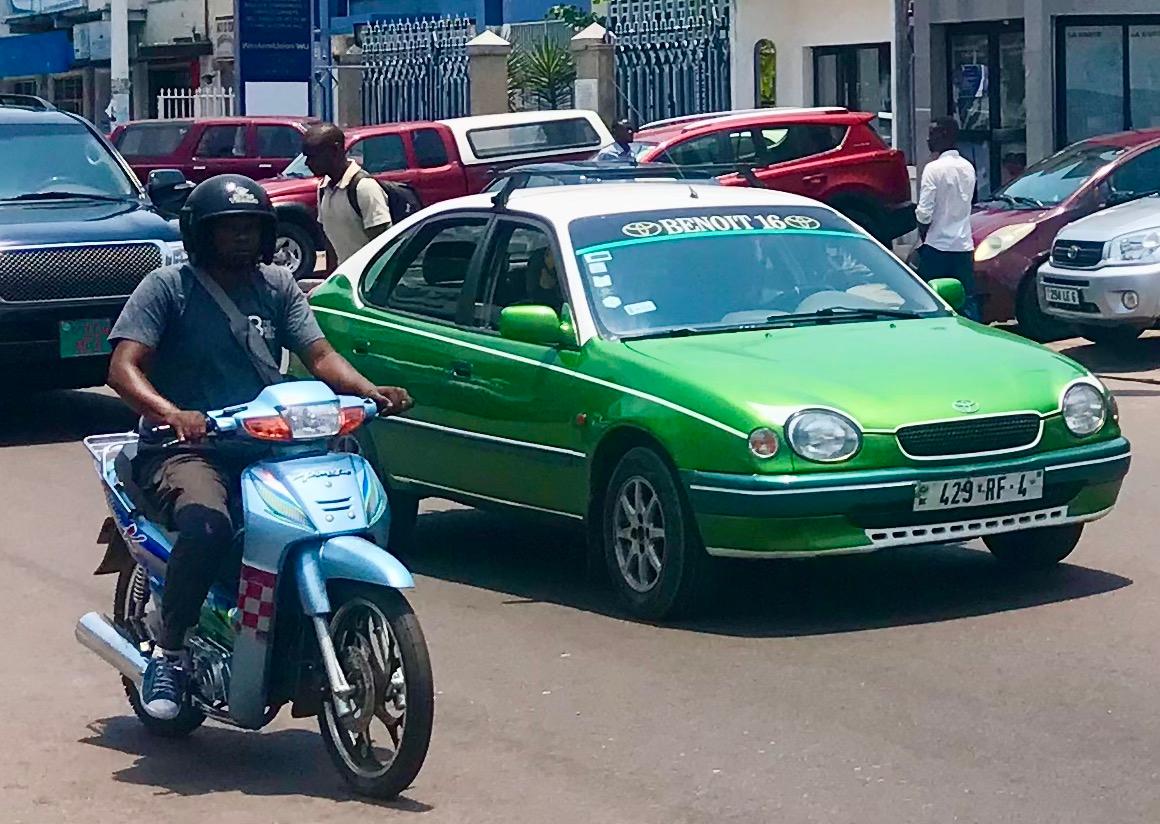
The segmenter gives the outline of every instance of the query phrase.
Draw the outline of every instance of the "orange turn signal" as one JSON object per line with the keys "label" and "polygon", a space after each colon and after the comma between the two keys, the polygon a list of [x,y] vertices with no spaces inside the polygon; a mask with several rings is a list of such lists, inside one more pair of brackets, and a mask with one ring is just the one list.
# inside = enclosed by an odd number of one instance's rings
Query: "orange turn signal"
{"label": "orange turn signal", "polygon": [[342,407],[340,411],[340,426],[338,435],[347,435],[359,428],[365,421],[365,412],[363,406],[353,406],[349,407]]}
{"label": "orange turn signal", "polygon": [[293,440],[292,432],[289,424],[279,415],[243,419],[243,427],[250,436],[261,440],[278,441],[289,441]]}

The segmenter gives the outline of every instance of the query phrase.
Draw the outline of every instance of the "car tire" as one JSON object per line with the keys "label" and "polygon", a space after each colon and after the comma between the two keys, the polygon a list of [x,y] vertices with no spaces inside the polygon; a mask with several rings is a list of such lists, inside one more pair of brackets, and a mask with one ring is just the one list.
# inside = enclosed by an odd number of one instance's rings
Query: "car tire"
{"label": "car tire", "polygon": [[288,269],[297,281],[309,276],[315,271],[318,251],[313,237],[307,229],[294,222],[284,220],[277,223],[275,263]]}
{"label": "car tire", "polygon": [[848,207],[838,206],[838,210],[849,219],[860,226],[868,232],[877,240],[888,248],[892,246],[893,238],[886,238],[881,220],[870,209],[860,206],[852,205]]}
{"label": "car tire", "polygon": [[1078,334],[1096,345],[1118,350],[1131,350],[1145,330],[1130,326],[1082,326],[1077,328]]}
{"label": "car tire", "polygon": [[1003,565],[1014,570],[1041,570],[1055,566],[1071,554],[1077,545],[1083,532],[1083,524],[1072,524],[985,536],[983,540],[991,554]]}
{"label": "car tire", "polygon": [[654,621],[690,615],[701,604],[708,588],[709,558],[705,552],[691,509],[668,463],[652,448],[637,447],[628,451],[617,464],[604,491],[602,511],[602,545],[608,572],[619,599],[632,615],[640,619]]}
{"label": "car tire", "polygon": [[1040,343],[1046,343],[1066,338],[1069,334],[1067,325],[1045,314],[1039,305],[1034,276],[1024,276],[1016,297],[1015,312],[1019,334]]}

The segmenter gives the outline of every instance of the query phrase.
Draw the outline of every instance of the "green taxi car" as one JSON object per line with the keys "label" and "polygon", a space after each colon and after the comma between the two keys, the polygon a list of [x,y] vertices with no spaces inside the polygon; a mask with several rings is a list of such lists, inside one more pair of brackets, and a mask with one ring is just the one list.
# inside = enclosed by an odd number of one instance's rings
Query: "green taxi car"
{"label": "green taxi car", "polygon": [[417,403],[407,416],[376,422],[361,445],[390,486],[397,529],[412,524],[420,497],[432,496],[585,522],[623,600],[639,616],[657,620],[693,606],[714,556],[761,559],[844,553],[981,538],[1000,561],[1025,568],[1056,564],[1075,548],[1084,525],[1112,510],[1131,458],[1110,392],[1081,365],[1021,338],[971,322],[954,313],[964,298],[957,280],[925,284],[862,230],[822,204],[792,195],[754,189],[656,182],[534,189],[451,200],[420,212],[361,251],[312,294],[311,302],[328,337],[372,381],[407,386]]}

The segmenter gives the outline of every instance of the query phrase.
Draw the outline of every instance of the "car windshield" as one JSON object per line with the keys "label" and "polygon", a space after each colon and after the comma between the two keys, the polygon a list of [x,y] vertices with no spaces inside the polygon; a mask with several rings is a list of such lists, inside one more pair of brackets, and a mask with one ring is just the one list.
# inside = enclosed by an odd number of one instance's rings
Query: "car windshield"
{"label": "car windshield", "polygon": [[314,177],[306,163],[306,158],[304,154],[299,154],[295,159],[291,161],[285,169],[281,173],[281,177],[288,178],[309,178]]}
{"label": "car windshield", "polygon": [[130,198],[139,195],[137,186],[112,154],[83,124],[70,120],[66,122],[36,123],[6,123],[0,126],[0,145],[4,145],[4,163],[0,170],[0,200],[59,197]]}
{"label": "car windshield", "polygon": [[845,219],[827,210],[803,206],[783,209],[722,209],[696,208],[579,218],[568,226],[585,288],[602,333],[613,338],[657,337],[805,324],[867,321],[941,315],[947,311],[905,266]]}
{"label": "car windshield", "polygon": [[1059,204],[1075,192],[1098,171],[1124,153],[1126,149],[1122,147],[1090,142],[1083,142],[1069,147],[1032,165],[1020,176],[992,195],[992,199],[1003,202],[1014,208],[1037,209]]}

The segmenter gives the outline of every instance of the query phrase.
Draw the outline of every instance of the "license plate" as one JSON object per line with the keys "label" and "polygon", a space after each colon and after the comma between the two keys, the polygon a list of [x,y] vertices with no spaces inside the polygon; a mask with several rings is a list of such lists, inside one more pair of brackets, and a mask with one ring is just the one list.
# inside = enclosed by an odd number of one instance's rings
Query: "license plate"
{"label": "license plate", "polygon": [[107,338],[111,328],[111,321],[105,317],[97,319],[81,319],[61,321],[59,325],[60,354],[62,358],[93,356],[108,354],[112,350]]}
{"label": "license plate", "polygon": [[1056,304],[1072,306],[1079,306],[1081,302],[1079,290],[1074,288],[1048,286],[1045,287],[1046,297],[1046,301],[1051,304]]}
{"label": "license plate", "polygon": [[915,489],[914,511],[922,511],[974,507],[1003,503],[1037,500],[1043,498],[1043,471],[1033,471],[947,480],[918,484]]}

